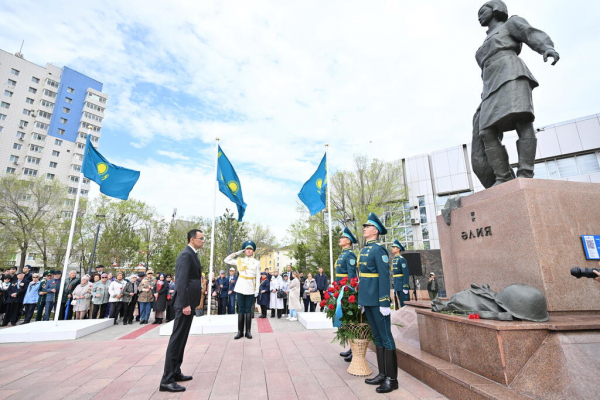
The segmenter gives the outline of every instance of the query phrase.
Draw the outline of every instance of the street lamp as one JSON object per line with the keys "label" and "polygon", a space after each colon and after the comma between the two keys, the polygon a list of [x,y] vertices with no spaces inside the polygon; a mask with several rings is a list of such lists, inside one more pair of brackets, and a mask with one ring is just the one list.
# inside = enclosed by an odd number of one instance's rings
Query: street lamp
{"label": "street lamp", "polygon": [[95,255],[99,233],[101,225],[101,220],[105,219],[105,215],[101,215],[99,214],[95,216],[97,217],[95,218],[99,219],[95,236],[94,244],[92,253],[90,259],[90,264],[88,272],[88,275],[92,276],[92,270],[94,262]]}

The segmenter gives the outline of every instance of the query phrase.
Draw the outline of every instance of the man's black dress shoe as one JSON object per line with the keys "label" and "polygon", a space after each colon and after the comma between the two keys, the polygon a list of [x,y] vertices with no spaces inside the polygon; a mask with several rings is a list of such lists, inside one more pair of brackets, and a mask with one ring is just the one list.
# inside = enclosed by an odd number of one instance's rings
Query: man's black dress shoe
{"label": "man's black dress shoe", "polygon": [[192,376],[180,375],[179,376],[175,376],[174,380],[177,382],[180,382],[192,380],[193,378]]}
{"label": "man's black dress shoe", "polygon": [[182,392],[186,390],[186,388],[174,382],[175,383],[164,384],[160,384],[159,391],[164,392],[164,391],[171,392]]}

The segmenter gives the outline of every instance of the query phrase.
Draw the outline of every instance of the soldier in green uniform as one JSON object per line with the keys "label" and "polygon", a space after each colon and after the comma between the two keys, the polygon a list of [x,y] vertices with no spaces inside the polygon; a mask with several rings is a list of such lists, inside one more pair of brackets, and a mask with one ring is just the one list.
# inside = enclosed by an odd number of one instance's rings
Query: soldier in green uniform
{"label": "soldier in green uniform", "polygon": [[[336,271],[335,280],[338,282],[345,278],[352,279],[357,276],[356,254],[352,250],[352,245],[357,243],[357,240],[349,228],[345,227],[343,232],[339,240],[339,245],[343,249],[336,262]],[[341,352],[340,356],[344,357],[344,361],[351,362],[352,360],[352,351],[351,349],[345,352]]]}
{"label": "soldier in green uniform", "polygon": [[386,248],[378,243],[379,234],[384,235],[388,232],[385,227],[374,213],[370,213],[367,221],[364,225],[363,233],[366,243],[360,253],[359,262],[359,285],[360,289],[358,302],[367,318],[372,331],[376,347],[377,360],[379,372],[377,376],[371,379],[366,379],[365,383],[373,385],[381,385],[375,390],[379,393],[387,393],[398,389],[397,372],[397,362],[395,344],[391,331],[390,304],[390,292],[391,286],[389,256]]}
{"label": "soldier in green uniform", "polygon": [[405,301],[409,301],[409,272],[406,259],[400,253],[406,250],[396,238],[392,247],[392,253],[395,255],[392,263],[392,275],[394,279],[394,289],[396,297],[399,299],[400,307],[404,307]]}

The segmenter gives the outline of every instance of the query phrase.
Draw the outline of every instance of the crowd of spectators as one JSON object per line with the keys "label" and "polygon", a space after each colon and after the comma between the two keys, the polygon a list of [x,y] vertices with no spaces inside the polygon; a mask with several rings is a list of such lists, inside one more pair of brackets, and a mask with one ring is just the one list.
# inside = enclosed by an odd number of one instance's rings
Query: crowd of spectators
{"label": "crowd of spectators", "polygon": [[[127,276],[122,272],[106,273],[102,265],[98,265],[95,272],[91,276],[86,274],[79,276],[76,270],[69,271],[67,279],[62,279],[62,270],[47,271],[42,274],[31,272],[31,268],[26,265],[21,272],[17,272],[17,267],[11,267],[5,271],[0,268],[0,326],[27,324],[33,321],[35,313],[35,321],[49,321],[57,311],[59,320],[112,318],[115,325],[122,321],[123,325],[133,324],[134,320],[142,324],[149,324],[151,311],[155,314],[153,324],[159,324],[172,320],[174,316],[172,301],[175,290],[174,281],[172,275],[159,273],[155,278],[152,270]],[[62,285],[63,291],[60,310],[56,310]]]}

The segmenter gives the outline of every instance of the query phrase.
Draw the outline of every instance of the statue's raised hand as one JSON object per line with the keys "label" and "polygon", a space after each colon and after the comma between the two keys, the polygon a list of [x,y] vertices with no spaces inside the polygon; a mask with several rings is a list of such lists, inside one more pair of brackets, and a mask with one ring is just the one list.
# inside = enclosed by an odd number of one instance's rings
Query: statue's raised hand
{"label": "statue's raised hand", "polygon": [[547,49],[544,53],[543,58],[545,63],[547,61],[549,57],[552,57],[554,61],[553,61],[551,65],[554,65],[559,61],[560,57],[558,53],[553,49]]}

